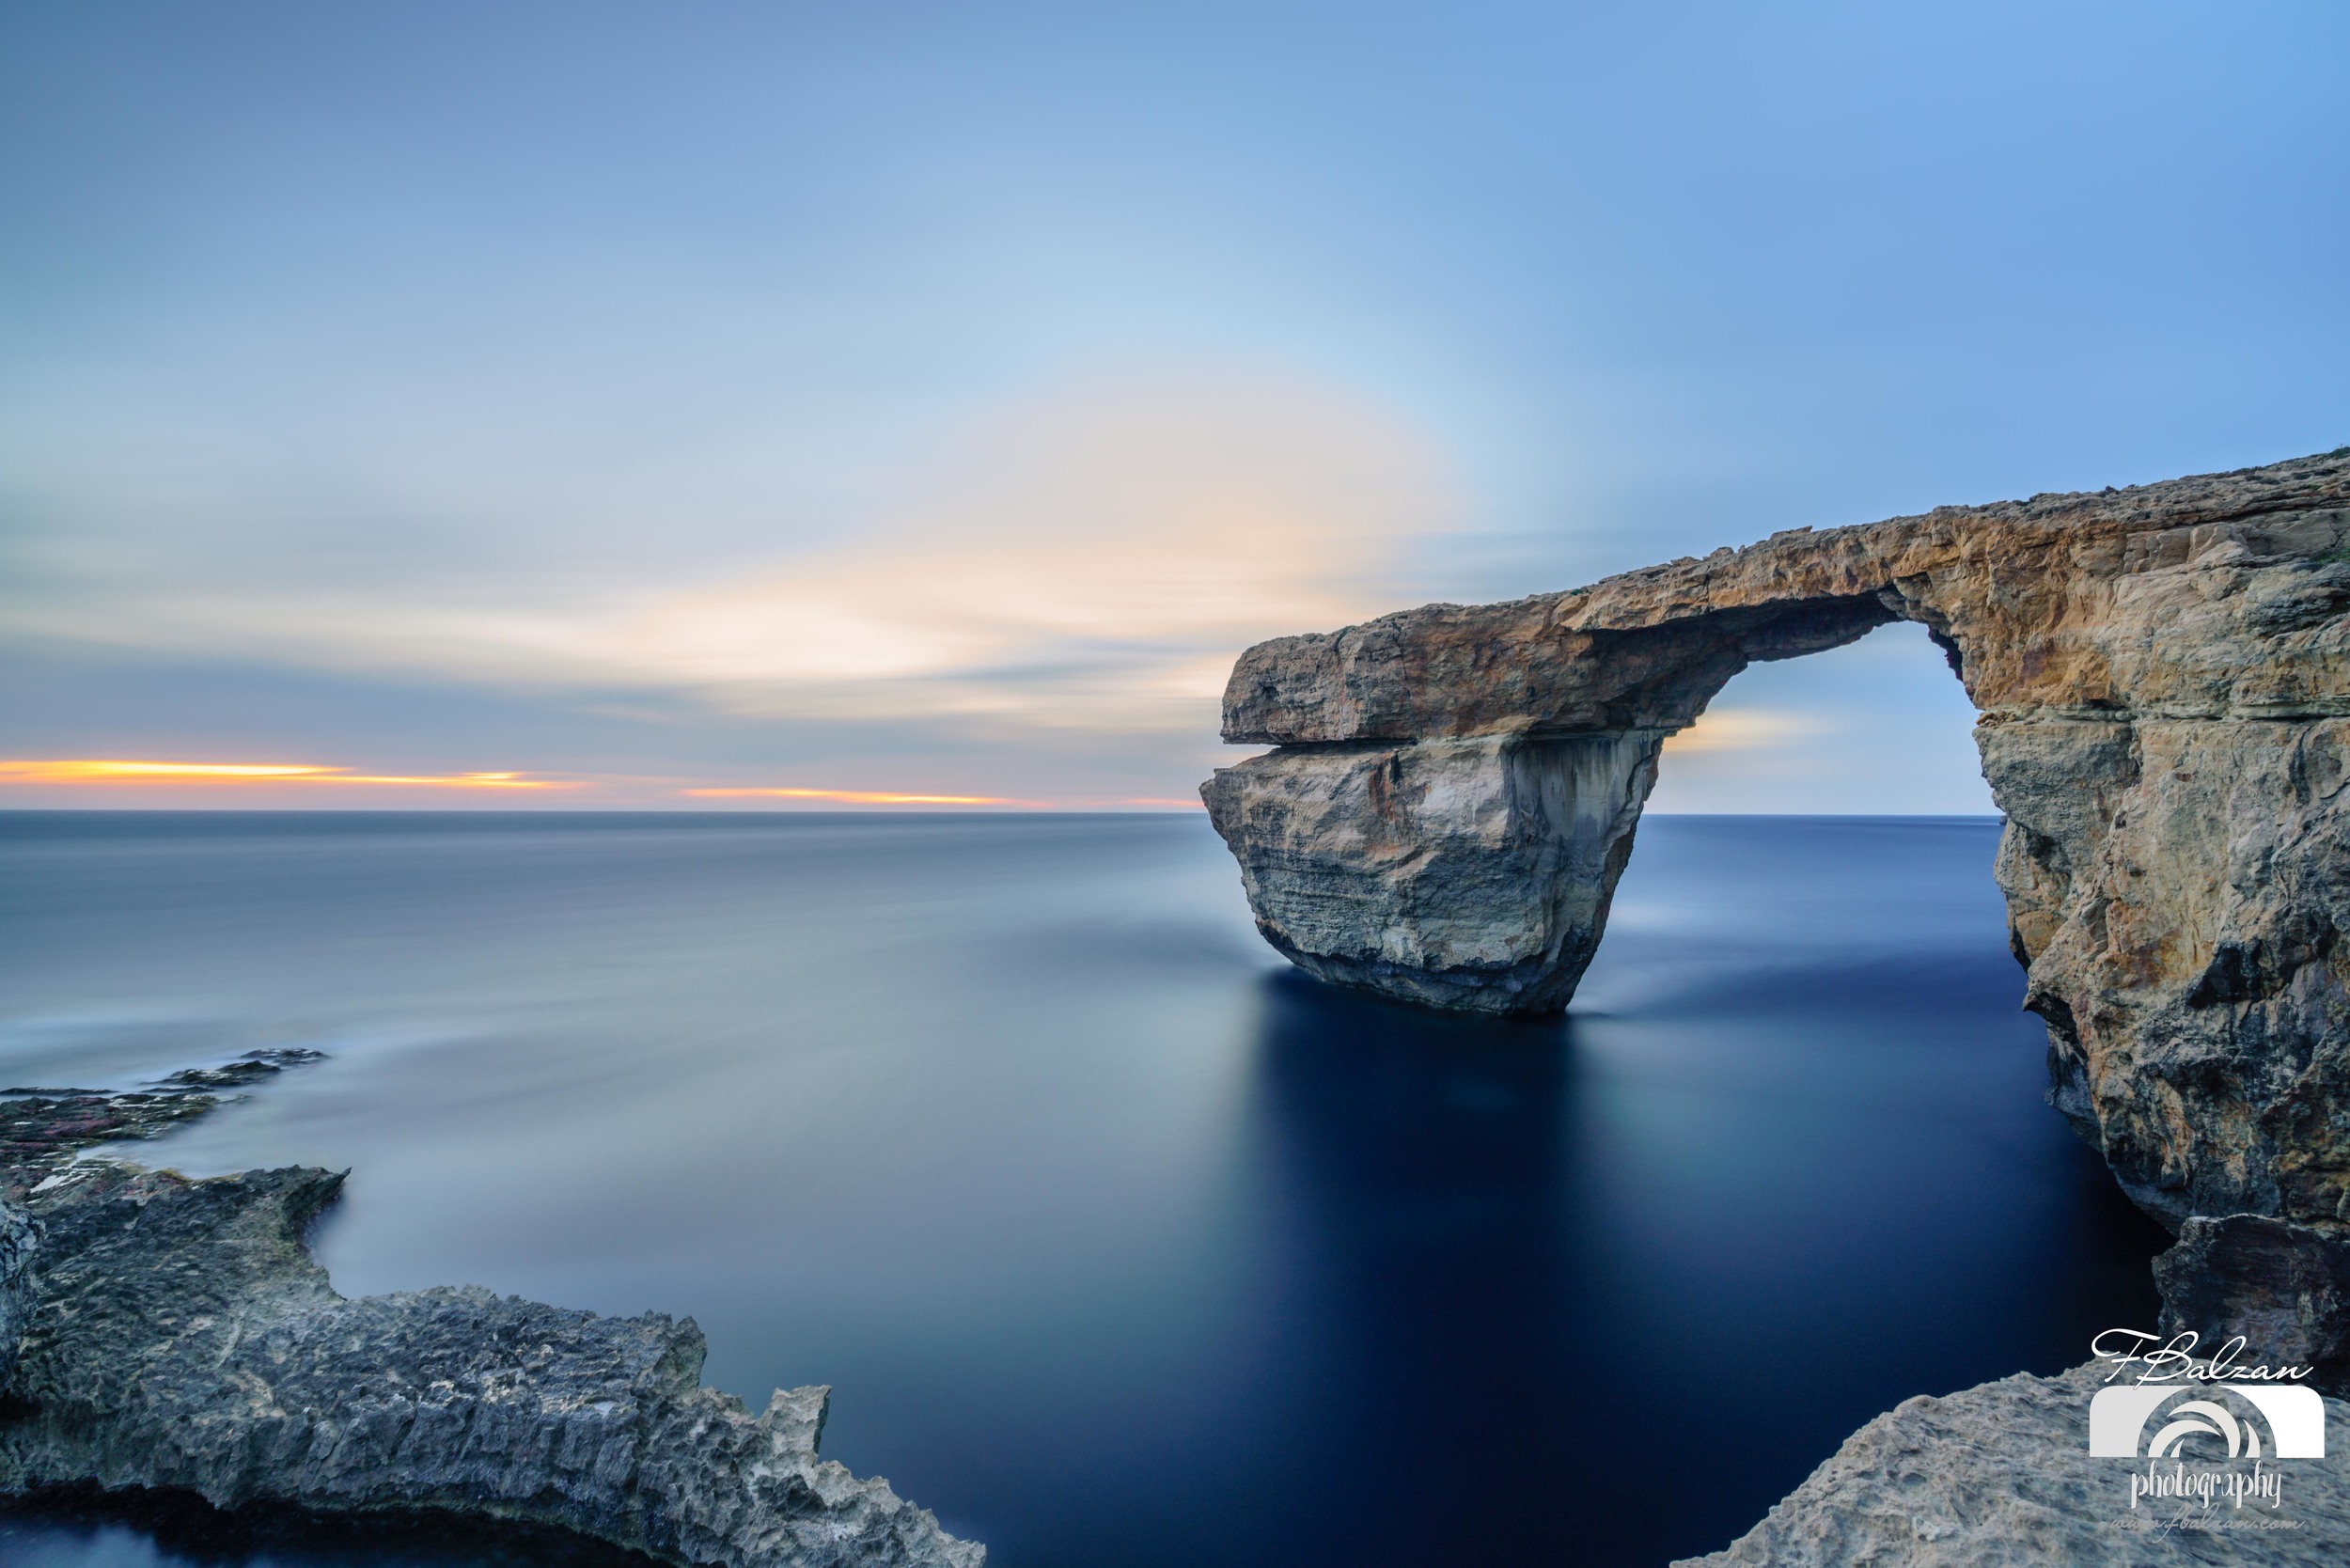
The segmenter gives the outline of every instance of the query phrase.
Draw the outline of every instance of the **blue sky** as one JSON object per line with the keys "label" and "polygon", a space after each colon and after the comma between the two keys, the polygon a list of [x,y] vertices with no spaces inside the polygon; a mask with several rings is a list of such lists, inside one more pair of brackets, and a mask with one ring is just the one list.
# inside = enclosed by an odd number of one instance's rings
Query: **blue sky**
{"label": "blue sky", "polygon": [[[1183,799],[1215,762],[1214,690],[1239,646],[1434,599],[1509,598],[1789,527],[2244,465],[2350,442],[2350,10],[2330,5],[2091,6],[259,6],[12,7],[0,24],[0,758],[170,760],[340,768],[348,780],[513,773],[567,788],[506,793],[413,784],[0,783],[8,804],[792,805],[685,790],[777,788],[1101,805]],[[1660,808],[1982,810],[1962,696],[1920,636],[1897,627],[1837,654],[1749,671],[1722,695],[1716,735],[1668,759]]]}

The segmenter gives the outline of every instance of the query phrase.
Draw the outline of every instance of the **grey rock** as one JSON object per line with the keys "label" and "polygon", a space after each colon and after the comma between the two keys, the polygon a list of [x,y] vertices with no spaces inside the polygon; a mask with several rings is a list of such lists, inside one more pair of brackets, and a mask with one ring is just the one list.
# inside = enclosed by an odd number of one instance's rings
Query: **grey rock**
{"label": "grey rock", "polygon": [[33,1268],[39,1236],[29,1216],[21,1209],[0,1202],[0,1393],[8,1388],[18,1356],[18,1347],[33,1312]]}
{"label": "grey rock", "polygon": [[[2087,1450],[2087,1405],[2111,1369],[2093,1362],[2051,1378],[2018,1374],[1942,1398],[1912,1398],[1860,1429],[1752,1529],[1726,1549],[1676,1565],[1680,1568],[2040,1568],[2051,1565],[2269,1564],[2280,1568],[2334,1568],[2350,1560],[2350,1472],[2334,1446],[2350,1428],[2350,1404],[2327,1399],[2328,1458],[2267,1461],[2283,1483],[2277,1505],[2145,1498],[2131,1508],[2130,1475],[2143,1474],[2150,1461],[2091,1457]],[[2248,1471],[2249,1463],[2188,1458],[2187,1467]]]}
{"label": "grey rock", "polygon": [[262,1501],[336,1512],[447,1513],[557,1527],[681,1564],[977,1568],[985,1549],[944,1534],[932,1514],[816,1453],[829,1390],[779,1390],[762,1414],[698,1383],[704,1339],[689,1319],[604,1317],[463,1288],[344,1299],[307,1255],[301,1235],[344,1179],[321,1169],[278,1169],[209,1180],[87,1162],[68,1170],[32,1197],[43,1232],[33,1308],[0,1427],[0,1496],[70,1485],[180,1489],[225,1509]]}
{"label": "grey rock", "polygon": [[157,1138],[180,1124],[207,1116],[224,1101],[212,1090],[245,1089],[271,1080],[288,1069],[324,1060],[324,1054],[301,1047],[255,1050],[221,1066],[185,1069],[137,1090],[16,1087],[0,1090],[0,1197],[20,1200],[29,1187],[73,1161],[82,1151],[108,1142]]}
{"label": "grey rock", "polygon": [[1275,639],[1241,655],[1225,696],[1225,738],[1277,748],[1220,772],[1201,791],[1269,942],[1313,974],[1420,1004],[1500,1014],[1554,1012],[1567,1002],[1596,946],[1667,737],[1692,722],[1746,665],[1828,649],[1897,619],[1924,624],[1980,713],[1975,740],[2006,824],[1996,867],[2031,1007],[2049,1026],[2050,1096],[2137,1203],[2170,1228],[2255,1215],[2282,1227],[2196,1242],[2162,1276],[2171,1316],[2216,1339],[2258,1329],[2318,1348],[2328,1385],[2350,1388],[2350,1292],[2322,1284],[2350,1275],[2350,448],[2264,468],[1806,531],[1500,605],[1431,605],[1328,634]]}
{"label": "grey rock", "polygon": [[2222,1324],[2262,1348],[2262,1354],[2288,1364],[2333,1368],[2350,1360],[2350,1250],[2329,1245],[2331,1238],[2292,1222],[2249,1214],[2215,1218],[2191,1216],[2182,1225],[2177,1245],[2155,1260],[2154,1272],[2164,1301],[2163,1332],[2201,1331],[2201,1325]]}
{"label": "grey rock", "polygon": [[326,1059],[323,1053],[302,1047],[282,1047],[251,1051],[221,1066],[180,1070],[158,1081],[157,1087],[167,1090],[197,1090],[243,1087],[267,1080],[288,1068],[311,1064]]}
{"label": "grey rock", "polygon": [[1654,778],[1662,730],[1633,730],[1533,744],[1512,737],[1434,738],[1412,745],[1340,745],[1264,757],[1220,771],[1203,791],[1215,825],[1230,842],[1246,845],[1242,874],[1262,934],[1294,963],[1326,980],[1361,985],[1438,1007],[1518,1013],[1561,1007],[1596,947],[1639,812]]}

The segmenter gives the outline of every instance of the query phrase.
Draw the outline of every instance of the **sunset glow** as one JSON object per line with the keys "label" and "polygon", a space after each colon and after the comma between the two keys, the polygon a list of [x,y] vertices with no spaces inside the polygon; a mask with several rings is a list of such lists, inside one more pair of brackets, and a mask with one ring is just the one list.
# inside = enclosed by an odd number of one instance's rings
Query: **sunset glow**
{"label": "sunset glow", "polygon": [[1818,714],[1755,709],[1717,709],[1701,714],[1692,726],[1666,738],[1663,750],[1672,753],[1749,750],[1775,746],[1829,731],[1834,726]]}
{"label": "sunset glow", "polygon": [[317,765],[263,763],[219,763],[115,760],[0,760],[0,784],[86,785],[91,784],[345,784],[464,789],[530,790],[570,787],[556,781],[530,778],[512,771],[438,776],[401,776],[357,774],[344,768]]}
{"label": "sunset glow", "polygon": [[1021,806],[1034,804],[1010,798],[795,788],[697,788],[682,791],[683,794],[698,797],[766,797],[818,800],[864,805],[932,805]]}

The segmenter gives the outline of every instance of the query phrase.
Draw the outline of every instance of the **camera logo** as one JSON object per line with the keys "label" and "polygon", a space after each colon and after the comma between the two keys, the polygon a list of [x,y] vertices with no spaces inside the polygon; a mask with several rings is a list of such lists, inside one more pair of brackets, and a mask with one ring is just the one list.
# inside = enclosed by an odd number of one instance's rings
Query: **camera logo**
{"label": "camera logo", "polygon": [[[2092,1457],[2137,1458],[2323,1458],[2325,1451],[2325,1414],[2322,1397],[2312,1388],[2295,1386],[2199,1388],[2140,1384],[2103,1388],[2092,1398],[2088,1449]],[[2180,1451],[2190,1443],[2197,1444],[2192,1455]]]}

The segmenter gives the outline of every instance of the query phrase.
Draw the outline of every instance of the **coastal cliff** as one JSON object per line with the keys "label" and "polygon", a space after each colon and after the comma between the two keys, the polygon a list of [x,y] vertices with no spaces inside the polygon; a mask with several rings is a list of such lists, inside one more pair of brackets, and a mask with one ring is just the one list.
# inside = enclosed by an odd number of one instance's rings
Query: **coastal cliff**
{"label": "coastal cliff", "polygon": [[2350,1383],[2350,826],[2341,807],[2350,759],[2350,448],[2266,467],[2125,489],[1966,508],[1771,539],[1505,604],[1426,606],[1340,631],[1267,641],[1242,655],[1224,697],[1224,738],[1276,748],[1218,773],[1201,791],[1269,942],[1311,974],[1420,1004],[1501,1015],[1562,1009],[1594,951],[1667,737],[1692,723],[1747,664],[1822,651],[1899,619],[1923,623],[1975,704],[1983,773],[2007,820],[1996,868],[2030,1007],[2048,1024],[2051,1098],[2140,1206],[2184,1238],[2158,1271],[2169,1322],[2208,1333],[2252,1332],[2262,1352]]}

